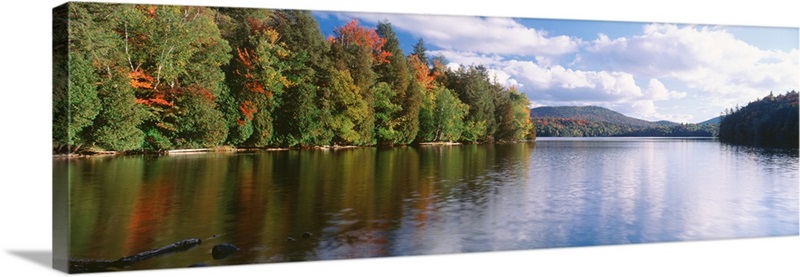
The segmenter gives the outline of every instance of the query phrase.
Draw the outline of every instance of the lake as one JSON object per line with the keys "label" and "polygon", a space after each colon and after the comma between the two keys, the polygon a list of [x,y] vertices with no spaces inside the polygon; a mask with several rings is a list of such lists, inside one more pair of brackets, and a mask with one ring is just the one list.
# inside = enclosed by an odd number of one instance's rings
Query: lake
{"label": "lake", "polygon": [[[54,159],[54,176],[70,180],[70,258],[116,259],[190,238],[203,239],[203,244],[190,250],[141,261],[128,269],[183,267],[198,263],[217,265],[546,248],[598,245],[798,235],[798,152],[728,145],[706,138],[539,138],[536,143],[315,150],[264,151],[251,153],[208,153],[187,155],[94,157],[68,160]],[[227,242],[242,249],[226,259],[216,260],[210,256],[212,246]]]}

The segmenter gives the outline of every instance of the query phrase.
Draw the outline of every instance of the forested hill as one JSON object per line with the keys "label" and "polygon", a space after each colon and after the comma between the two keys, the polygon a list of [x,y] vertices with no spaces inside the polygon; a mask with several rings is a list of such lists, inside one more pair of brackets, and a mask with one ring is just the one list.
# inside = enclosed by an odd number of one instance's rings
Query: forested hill
{"label": "forested hill", "polygon": [[792,91],[782,95],[775,96],[771,93],[764,98],[750,103],[744,107],[726,110],[719,126],[720,130],[719,137],[720,141],[737,144],[794,148],[798,148],[798,92]]}
{"label": "forested hill", "polygon": [[602,107],[590,106],[579,107],[571,106],[564,106],[560,107],[542,107],[531,109],[531,115],[535,128],[537,136],[542,137],[605,137],[610,136],[651,137],[712,137],[717,135],[717,124],[681,124],[668,121],[661,121],[651,122],[626,116],[622,114]]}
{"label": "forested hill", "polygon": [[531,118],[563,118],[584,120],[600,122],[628,126],[637,128],[646,127],[651,127],[677,125],[677,123],[666,121],[651,122],[626,116],[618,112],[606,108],[595,106],[559,106],[555,107],[549,106],[531,109]]}

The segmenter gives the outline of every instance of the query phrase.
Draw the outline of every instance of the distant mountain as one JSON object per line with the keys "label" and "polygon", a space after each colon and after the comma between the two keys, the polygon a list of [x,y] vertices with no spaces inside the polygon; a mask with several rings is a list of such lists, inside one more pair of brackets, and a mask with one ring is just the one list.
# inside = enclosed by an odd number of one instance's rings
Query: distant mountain
{"label": "distant mountain", "polygon": [[637,128],[641,128],[678,125],[678,123],[663,121],[652,122],[626,116],[618,112],[606,108],[595,106],[545,106],[531,109],[531,118],[558,118],[575,119],[598,122],[608,123],[618,125],[622,125]]}
{"label": "distant mountain", "polygon": [[721,121],[721,117],[716,117],[709,119],[705,121],[698,123],[699,124],[719,124]]}
{"label": "distant mountain", "polygon": [[530,114],[536,130],[537,136],[546,137],[597,137],[620,136],[687,137],[711,137],[717,134],[717,125],[683,124],[663,120],[653,122],[630,117],[609,109],[595,106],[559,106],[557,107],[542,107],[531,109]]}
{"label": "distant mountain", "polygon": [[670,126],[679,125],[680,123],[673,122],[665,120],[660,120],[662,121],[658,121],[652,122],[659,126]]}

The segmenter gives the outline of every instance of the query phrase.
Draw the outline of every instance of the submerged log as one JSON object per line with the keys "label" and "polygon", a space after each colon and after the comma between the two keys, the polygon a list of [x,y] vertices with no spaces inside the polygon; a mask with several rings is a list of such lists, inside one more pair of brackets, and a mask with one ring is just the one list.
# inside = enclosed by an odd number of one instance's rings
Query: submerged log
{"label": "submerged log", "polygon": [[200,244],[202,240],[193,238],[174,243],[160,248],[143,252],[130,256],[121,258],[117,262],[125,264],[129,264],[151,258],[153,257],[170,253],[185,251],[190,249]]}
{"label": "submerged log", "polygon": [[129,266],[137,262],[158,256],[171,253],[185,251],[201,244],[201,239],[192,238],[192,239],[183,240],[160,248],[146,251],[133,255],[121,258],[117,260],[74,259],[69,259],[69,273],[76,273],[101,272],[107,271],[111,268],[115,268],[120,269],[124,267]]}
{"label": "submerged log", "polygon": [[106,260],[84,259],[69,259],[68,268],[68,273],[82,273],[99,272],[103,272],[108,271],[108,268],[111,267],[114,262],[113,260]]}

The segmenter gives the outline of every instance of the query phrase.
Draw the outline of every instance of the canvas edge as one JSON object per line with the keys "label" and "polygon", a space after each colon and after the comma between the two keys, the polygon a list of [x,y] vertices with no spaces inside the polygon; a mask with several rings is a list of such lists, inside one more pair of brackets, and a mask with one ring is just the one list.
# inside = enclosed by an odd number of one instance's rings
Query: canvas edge
{"label": "canvas edge", "polygon": [[[68,114],[69,102],[58,98],[69,97],[68,88],[68,81],[69,69],[62,64],[68,59],[68,23],[68,16],[69,2],[52,8],[52,86],[52,94],[53,114],[58,109],[66,110]],[[64,272],[68,272],[69,234],[68,173],[58,173],[53,166],[52,171],[52,251],[52,268]],[[53,133],[58,127],[65,128],[67,126],[58,126],[53,122]],[[53,147],[57,143],[53,136]]]}

